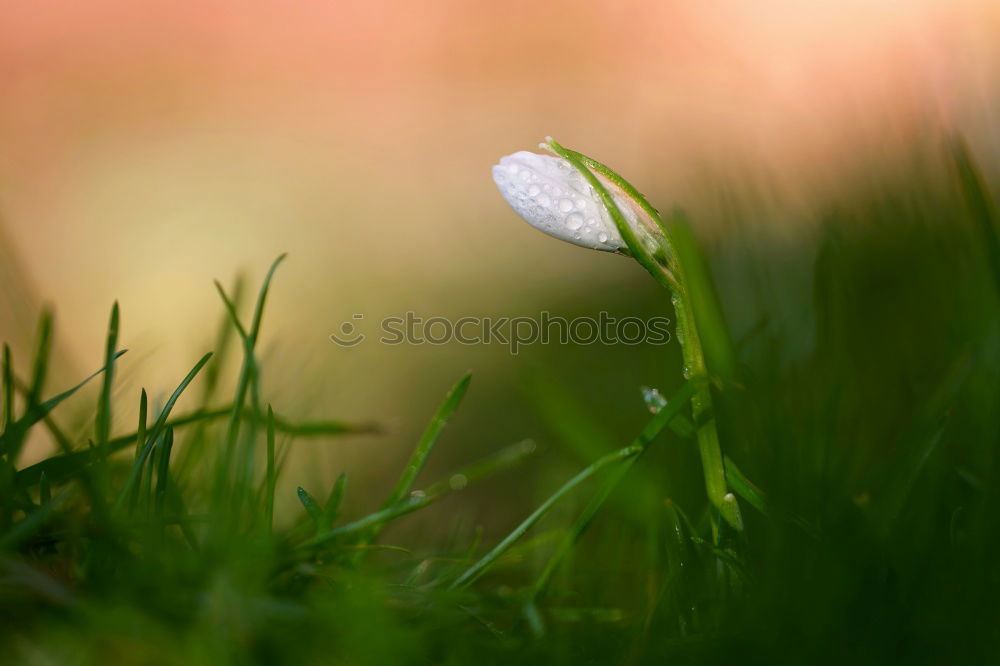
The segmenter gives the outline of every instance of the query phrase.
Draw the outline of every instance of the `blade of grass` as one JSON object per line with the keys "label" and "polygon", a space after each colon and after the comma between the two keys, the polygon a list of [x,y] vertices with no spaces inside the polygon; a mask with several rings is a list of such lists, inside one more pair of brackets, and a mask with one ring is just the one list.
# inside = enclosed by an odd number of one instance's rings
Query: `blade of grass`
{"label": "blade of grass", "polygon": [[438,482],[422,491],[414,491],[406,498],[389,507],[384,508],[357,520],[314,537],[299,547],[306,549],[317,547],[338,538],[365,532],[374,526],[380,525],[423,508],[454,492],[456,492],[481,479],[518,464],[536,451],[535,443],[530,441],[523,441],[500,450],[496,453],[466,467],[451,475],[448,480]]}
{"label": "blade of grass", "polygon": [[323,511],[323,519],[322,530],[330,529],[338,516],[340,507],[345,493],[347,478],[346,473],[341,473],[335,483],[332,489]]}
{"label": "blade of grass", "polygon": [[768,515],[768,511],[765,493],[755,485],[743,474],[732,460],[728,456],[724,456],[726,475],[727,480],[735,493],[741,497],[762,514]]}
{"label": "blade of grass", "polygon": [[167,494],[169,478],[169,463],[173,446],[174,436],[173,428],[167,427],[164,432],[164,437],[160,445],[161,450],[159,451],[157,470],[157,480],[155,492],[154,506],[157,515],[162,517]]}
{"label": "blade of grass", "polygon": [[216,284],[232,320],[244,343],[244,359],[237,385],[226,441],[226,457],[231,460],[238,439],[242,413],[247,394],[256,372],[256,363],[253,354],[261,326],[264,306],[273,276],[280,263],[285,259],[286,255],[282,254],[272,264],[259,291],[251,326],[249,331],[243,328],[235,311],[235,307],[225,294],[218,282]]}
{"label": "blade of grass", "polygon": [[40,504],[44,505],[51,500],[51,488],[47,476],[43,473],[39,482],[39,498]]}
{"label": "blade of grass", "polygon": [[323,512],[313,497],[303,488],[299,486],[296,492],[298,499],[316,524],[318,530],[322,522]]}
{"label": "blade of grass", "polygon": [[[382,505],[383,510],[404,499],[410,491],[414,481],[424,466],[440,435],[467,392],[471,379],[471,373],[466,373],[454,386],[447,395],[423,433],[408,461],[400,478]],[[374,541],[379,533],[377,527],[366,537],[365,542]],[[353,562],[356,566],[363,559],[364,551],[358,551]]]}
{"label": "blade of grass", "polygon": [[166,425],[167,420],[172,409],[177,400],[197,374],[212,356],[211,351],[202,357],[178,386],[168,400],[145,441],[138,444],[141,450],[117,499],[114,506],[115,511],[119,510],[132,493],[135,486],[140,479],[143,467],[153,445]]}
{"label": "blade of grass", "polygon": [[[138,425],[134,441],[144,443],[146,439],[147,429],[148,421],[147,423],[148,399],[147,394],[144,388],[141,390]],[[134,456],[137,461],[140,455],[142,447],[137,445]]]}
{"label": "blade of grass", "polygon": [[492,550],[466,571],[450,585],[448,589],[460,589],[466,587],[480,576],[522,536],[533,526],[561,499],[576,487],[607,466],[637,455],[642,452],[642,447],[632,445],[609,454],[599,459],[570,479],[540,506]]}
{"label": "blade of grass", "polygon": [[14,420],[14,401],[15,391],[13,379],[13,363],[9,345],[5,343],[3,346],[3,352],[2,383],[0,386],[3,392],[3,407],[2,412],[3,428],[0,432],[5,433],[12,424]]}
{"label": "blade of grass", "polygon": [[684,573],[689,570],[687,538],[681,517],[682,513],[673,501],[667,497],[664,502],[667,525],[667,531],[664,542],[667,560],[668,573],[658,595],[660,600],[671,590],[671,605],[676,615],[680,634],[686,636],[688,627],[688,613],[691,606],[687,597],[687,587]]}
{"label": "blade of grass", "polygon": [[441,433],[465,396],[471,380],[471,374],[465,374],[449,392],[421,437],[405,468],[401,477],[383,505],[388,506],[402,499],[410,490],[414,481],[424,466]]}
{"label": "blade of grass", "polygon": [[[32,377],[26,397],[25,416],[37,410],[46,378],[51,345],[53,318],[51,311],[46,308],[41,311],[38,328],[35,354],[32,369]],[[19,454],[27,431],[34,422],[26,423],[23,416],[5,429],[4,435],[0,439],[0,452],[6,451],[10,462],[14,464]]]}
{"label": "blade of grass", "polygon": [[275,420],[272,408],[268,404],[266,428],[267,435],[266,448],[265,510],[265,524],[269,534],[273,531],[273,517],[276,480],[275,455]]}
{"label": "blade of grass", "polygon": [[676,213],[671,216],[670,225],[672,247],[684,269],[686,295],[691,304],[706,363],[710,374],[730,383],[736,378],[736,355],[710,270],[689,223],[683,215]]}
{"label": "blade of grass", "polygon": [[[632,468],[640,456],[630,458],[606,480],[600,489],[590,501],[569,532],[549,559],[543,571],[530,592],[529,597],[532,601],[542,593],[558,565],[580,539],[616,488]],[[644,452],[660,433],[678,416],[694,395],[698,381],[689,379],[681,387],[652,418],[643,429],[631,446],[639,448],[640,453]]]}
{"label": "blade of grass", "polygon": [[119,305],[117,301],[113,304],[108,329],[105,351],[105,371],[98,401],[95,428],[96,445],[102,458],[106,458],[110,453],[108,444],[110,436],[112,412],[111,400],[114,378],[114,369],[119,331]]}
{"label": "blade of grass", "polygon": [[70,486],[65,488],[53,498],[34,512],[27,516],[4,534],[0,539],[0,552],[11,550],[42,528],[54,517],[55,513],[71,496],[75,489]]}
{"label": "blade of grass", "polygon": [[49,358],[51,351],[51,341],[53,322],[53,314],[49,309],[43,309],[40,319],[37,344],[28,399],[29,408],[39,403],[47,374]]}
{"label": "blade of grass", "polygon": [[[85,450],[54,456],[23,469],[17,473],[18,486],[29,486],[37,482],[41,472],[46,471],[52,479],[62,479],[70,476],[82,466],[90,463],[94,459],[93,452]],[[366,434],[379,432],[378,425],[365,423],[354,424],[337,421],[294,423],[275,414],[275,425],[276,431],[296,437],[320,437],[349,434]],[[176,428],[188,425],[212,421],[231,415],[232,409],[230,405],[213,410],[193,412],[168,420],[166,425]],[[110,449],[112,453],[119,451],[139,441],[144,441],[137,432],[110,439]],[[246,414],[243,416],[256,422],[265,422],[255,414]],[[136,456],[140,455],[141,447],[137,447]]]}
{"label": "blade of grass", "polygon": [[[19,450],[20,443],[29,428],[46,417],[54,408],[74,394],[95,377],[102,373],[106,368],[102,367],[75,386],[39,404],[30,405],[23,416],[14,422],[0,437],[0,451],[6,450],[12,459],[17,456],[12,454],[12,449]],[[115,354],[115,359],[126,353],[127,350],[121,350]]]}

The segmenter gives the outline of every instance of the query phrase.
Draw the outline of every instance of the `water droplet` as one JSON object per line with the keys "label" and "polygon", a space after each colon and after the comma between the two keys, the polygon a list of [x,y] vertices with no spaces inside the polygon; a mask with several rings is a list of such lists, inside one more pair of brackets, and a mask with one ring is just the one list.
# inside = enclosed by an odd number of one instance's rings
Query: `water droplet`
{"label": "water droplet", "polygon": [[456,474],[451,476],[449,480],[449,486],[454,490],[460,490],[466,487],[468,483],[467,477],[463,474]]}
{"label": "water droplet", "polygon": [[533,185],[529,187],[528,191],[528,195],[532,197],[536,196],[540,193],[540,189],[537,185]]}
{"label": "water droplet", "polygon": [[667,402],[656,388],[652,388],[643,386],[641,389],[644,402],[651,413],[655,414],[665,407]]}
{"label": "water droplet", "polygon": [[580,233],[577,233],[573,235],[576,240],[580,240],[581,239],[581,235]]}
{"label": "water droplet", "polygon": [[576,201],[576,205],[577,209],[582,210],[586,207],[586,201],[582,198],[578,198]]}
{"label": "water droplet", "polygon": [[573,209],[573,202],[568,199],[562,199],[559,203],[559,207],[560,211],[566,213]]}
{"label": "water droplet", "polygon": [[414,499],[421,499],[425,497],[426,495],[424,491],[420,490],[415,490],[410,493],[410,497]]}
{"label": "water droplet", "polygon": [[576,214],[570,214],[566,219],[566,226],[571,230],[576,230],[580,229],[583,225],[583,218]]}
{"label": "water droplet", "polygon": [[589,218],[587,222],[588,225],[594,227],[592,226],[597,226],[597,220],[593,218]]}
{"label": "water droplet", "polygon": [[598,237],[599,242],[603,243],[607,242],[609,237],[607,233],[601,232]]}
{"label": "water droplet", "polygon": [[539,204],[547,208],[551,203],[551,199],[545,195],[540,195],[538,199]]}

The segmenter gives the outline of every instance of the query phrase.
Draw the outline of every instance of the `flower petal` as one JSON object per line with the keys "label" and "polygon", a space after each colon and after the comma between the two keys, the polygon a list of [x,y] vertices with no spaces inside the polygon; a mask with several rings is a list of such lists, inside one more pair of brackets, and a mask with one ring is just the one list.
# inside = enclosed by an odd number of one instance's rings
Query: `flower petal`
{"label": "flower petal", "polygon": [[[493,177],[503,197],[514,210],[531,225],[552,236],[583,247],[613,252],[623,250],[625,244],[609,213],[584,177],[566,161],[557,157],[523,151],[501,158],[499,165],[493,166]],[[616,197],[616,202],[632,224],[637,223],[635,212]]]}

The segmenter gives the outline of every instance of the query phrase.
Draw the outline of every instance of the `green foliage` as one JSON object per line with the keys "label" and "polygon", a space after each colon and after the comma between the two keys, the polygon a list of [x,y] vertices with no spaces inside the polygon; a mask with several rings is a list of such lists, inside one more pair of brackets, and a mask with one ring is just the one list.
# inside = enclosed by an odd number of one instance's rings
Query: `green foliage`
{"label": "green foliage", "polygon": [[[734,231],[722,246],[698,248],[704,303],[694,305],[712,376],[681,381],[676,367],[646,424],[620,442],[606,419],[619,403],[644,408],[637,392],[598,413],[576,399],[579,386],[538,374],[528,393],[556,446],[540,461],[531,441],[502,447],[438,480],[422,481],[431,452],[460,449],[451,420],[471,385],[466,375],[447,393],[384,501],[340,475],[330,488],[298,489],[302,506],[288,520],[273,515],[284,447],[293,439],[374,432],[372,424],[331,421],[304,423],[281,417],[293,411],[261,396],[261,367],[255,353],[274,262],[247,325],[240,320],[239,298],[220,289],[228,332],[186,372],[162,408],[139,393],[140,421],[116,433],[113,404],[121,315],[114,306],[98,372],[77,386],[53,394],[46,385],[54,330],[51,314],[42,314],[35,357],[23,363],[3,349],[0,450],[0,657],[2,663],[348,664],[993,663],[1000,654],[1000,529],[1000,467],[1000,310],[997,306],[997,219],[989,188],[964,147],[953,147],[946,174],[915,173],[902,183],[859,192],[829,212],[816,244],[779,253]],[[430,547],[380,542],[407,534],[383,528],[445,501],[461,517],[465,490],[493,475],[500,492],[488,497],[518,513],[508,526],[455,527],[453,539]],[[710,384],[728,488],[744,502],[746,530],[713,537],[713,517],[702,480],[691,398]],[[69,436],[52,421],[52,412],[100,374],[103,380],[89,422]],[[219,395],[219,360],[233,342],[243,354],[234,397]],[[26,441],[46,434],[58,447],[43,461],[21,464]],[[506,471],[520,465],[547,494],[537,503]],[[778,317],[789,306],[801,317]]]}

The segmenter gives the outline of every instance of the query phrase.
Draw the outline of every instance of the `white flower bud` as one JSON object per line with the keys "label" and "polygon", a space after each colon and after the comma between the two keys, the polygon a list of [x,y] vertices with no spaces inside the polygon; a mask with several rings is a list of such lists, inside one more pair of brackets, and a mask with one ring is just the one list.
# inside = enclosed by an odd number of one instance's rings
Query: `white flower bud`
{"label": "white flower bud", "polygon": [[[502,158],[491,172],[501,194],[511,207],[532,226],[556,238],[587,248],[614,252],[626,249],[626,245],[609,212],[584,176],[566,160],[559,157],[522,151]],[[602,179],[625,218],[640,238],[648,235],[640,224],[636,211],[627,198]]]}

